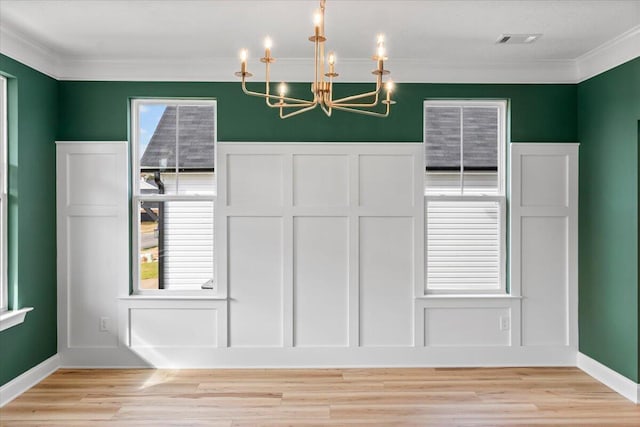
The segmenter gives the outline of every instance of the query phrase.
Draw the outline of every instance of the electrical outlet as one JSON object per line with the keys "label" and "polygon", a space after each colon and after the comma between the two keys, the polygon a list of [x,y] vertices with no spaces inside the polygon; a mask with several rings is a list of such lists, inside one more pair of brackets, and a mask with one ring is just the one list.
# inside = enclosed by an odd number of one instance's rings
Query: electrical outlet
{"label": "electrical outlet", "polygon": [[501,316],[500,319],[500,330],[503,331],[508,331],[510,328],[510,317],[508,316]]}
{"label": "electrical outlet", "polygon": [[109,329],[109,318],[107,317],[101,317],[100,320],[99,330],[102,332],[107,332]]}

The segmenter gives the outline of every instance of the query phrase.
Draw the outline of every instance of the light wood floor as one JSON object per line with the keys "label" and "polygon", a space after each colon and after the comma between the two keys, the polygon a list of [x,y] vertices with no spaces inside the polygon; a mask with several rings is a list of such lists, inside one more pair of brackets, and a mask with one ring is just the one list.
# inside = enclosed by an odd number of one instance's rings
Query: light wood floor
{"label": "light wood floor", "polygon": [[333,425],[388,426],[407,425],[424,426],[555,425],[640,426],[640,405],[633,404],[575,368],[504,368],[500,369],[344,369],[296,370],[60,370],[0,410],[0,426],[220,426]]}

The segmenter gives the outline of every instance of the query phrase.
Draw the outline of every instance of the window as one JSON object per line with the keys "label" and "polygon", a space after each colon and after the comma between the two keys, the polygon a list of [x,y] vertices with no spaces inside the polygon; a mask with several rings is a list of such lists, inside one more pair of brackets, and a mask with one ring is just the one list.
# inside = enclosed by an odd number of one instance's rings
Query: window
{"label": "window", "polygon": [[7,268],[7,205],[8,201],[7,192],[7,171],[8,167],[7,148],[7,81],[5,77],[0,76],[0,288],[0,312],[8,310]]}
{"label": "window", "polygon": [[132,101],[132,149],[134,173],[133,184],[133,240],[134,292],[139,293],[171,292],[190,293],[213,289],[215,284],[214,217],[216,193],[215,168],[216,120],[216,105],[214,100],[163,100],[137,99]]}
{"label": "window", "polygon": [[425,101],[424,131],[425,167],[425,273],[426,289],[428,293],[502,293],[506,291],[505,278],[505,185],[504,148],[506,144],[506,101]]}

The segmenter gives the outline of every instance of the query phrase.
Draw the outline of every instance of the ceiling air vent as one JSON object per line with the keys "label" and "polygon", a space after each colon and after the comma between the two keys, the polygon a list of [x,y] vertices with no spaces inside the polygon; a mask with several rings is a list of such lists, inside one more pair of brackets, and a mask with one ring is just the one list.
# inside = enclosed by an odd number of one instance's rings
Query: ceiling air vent
{"label": "ceiling air vent", "polygon": [[534,42],[539,39],[543,35],[538,33],[539,34],[501,34],[499,38],[497,39],[496,44],[529,44]]}

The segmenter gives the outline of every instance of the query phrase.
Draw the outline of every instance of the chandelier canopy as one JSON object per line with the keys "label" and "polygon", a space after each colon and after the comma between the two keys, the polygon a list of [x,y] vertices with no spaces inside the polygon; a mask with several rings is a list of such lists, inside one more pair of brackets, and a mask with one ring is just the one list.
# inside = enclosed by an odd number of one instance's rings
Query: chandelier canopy
{"label": "chandelier canopy", "polygon": [[[277,60],[271,55],[272,41],[267,37],[264,44],[266,54],[260,60],[266,66],[265,87],[264,93],[247,90],[246,80],[253,75],[247,70],[248,51],[244,49],[240,52],[241,64],[241,70],[234,74],[241,78],[242,89],[245,94],[264,98],[269,107],[279,109],[280,118],[285,119],[311,110],[319,106],[327,116],[331,116],[333,109],[380,117],[387,117],[390,112],[391,105],[396,103],[390,98],[394,88],[393,82],[388,79],[384,85],[386,90],[386,98],[380,101],[380,95],[383,85],[383,77],[388,75],[389,71],[384,68],[384,63],[387,59],[383,35],[377,35],[377,49],[372,59],[377,62],[377,68],[371,72],[375,77],[375,90],[338,99],[333,99],[333,82],[339,75],[336,71],[336,55],[332,51],[325,57],[325,44],[327,40],[324,28],[325,0],[320,0],[320,7],[314,15],[314,34],[308,38],[314,45],[314,75],[311,87],[312,99],[308,100],[290,97],[286,97],[286,86],[284,82],[280,83],[277,94],[272,94],[270,90],[270,65]],[[384,105],[384,110],[377,108],[380,102]]]}

